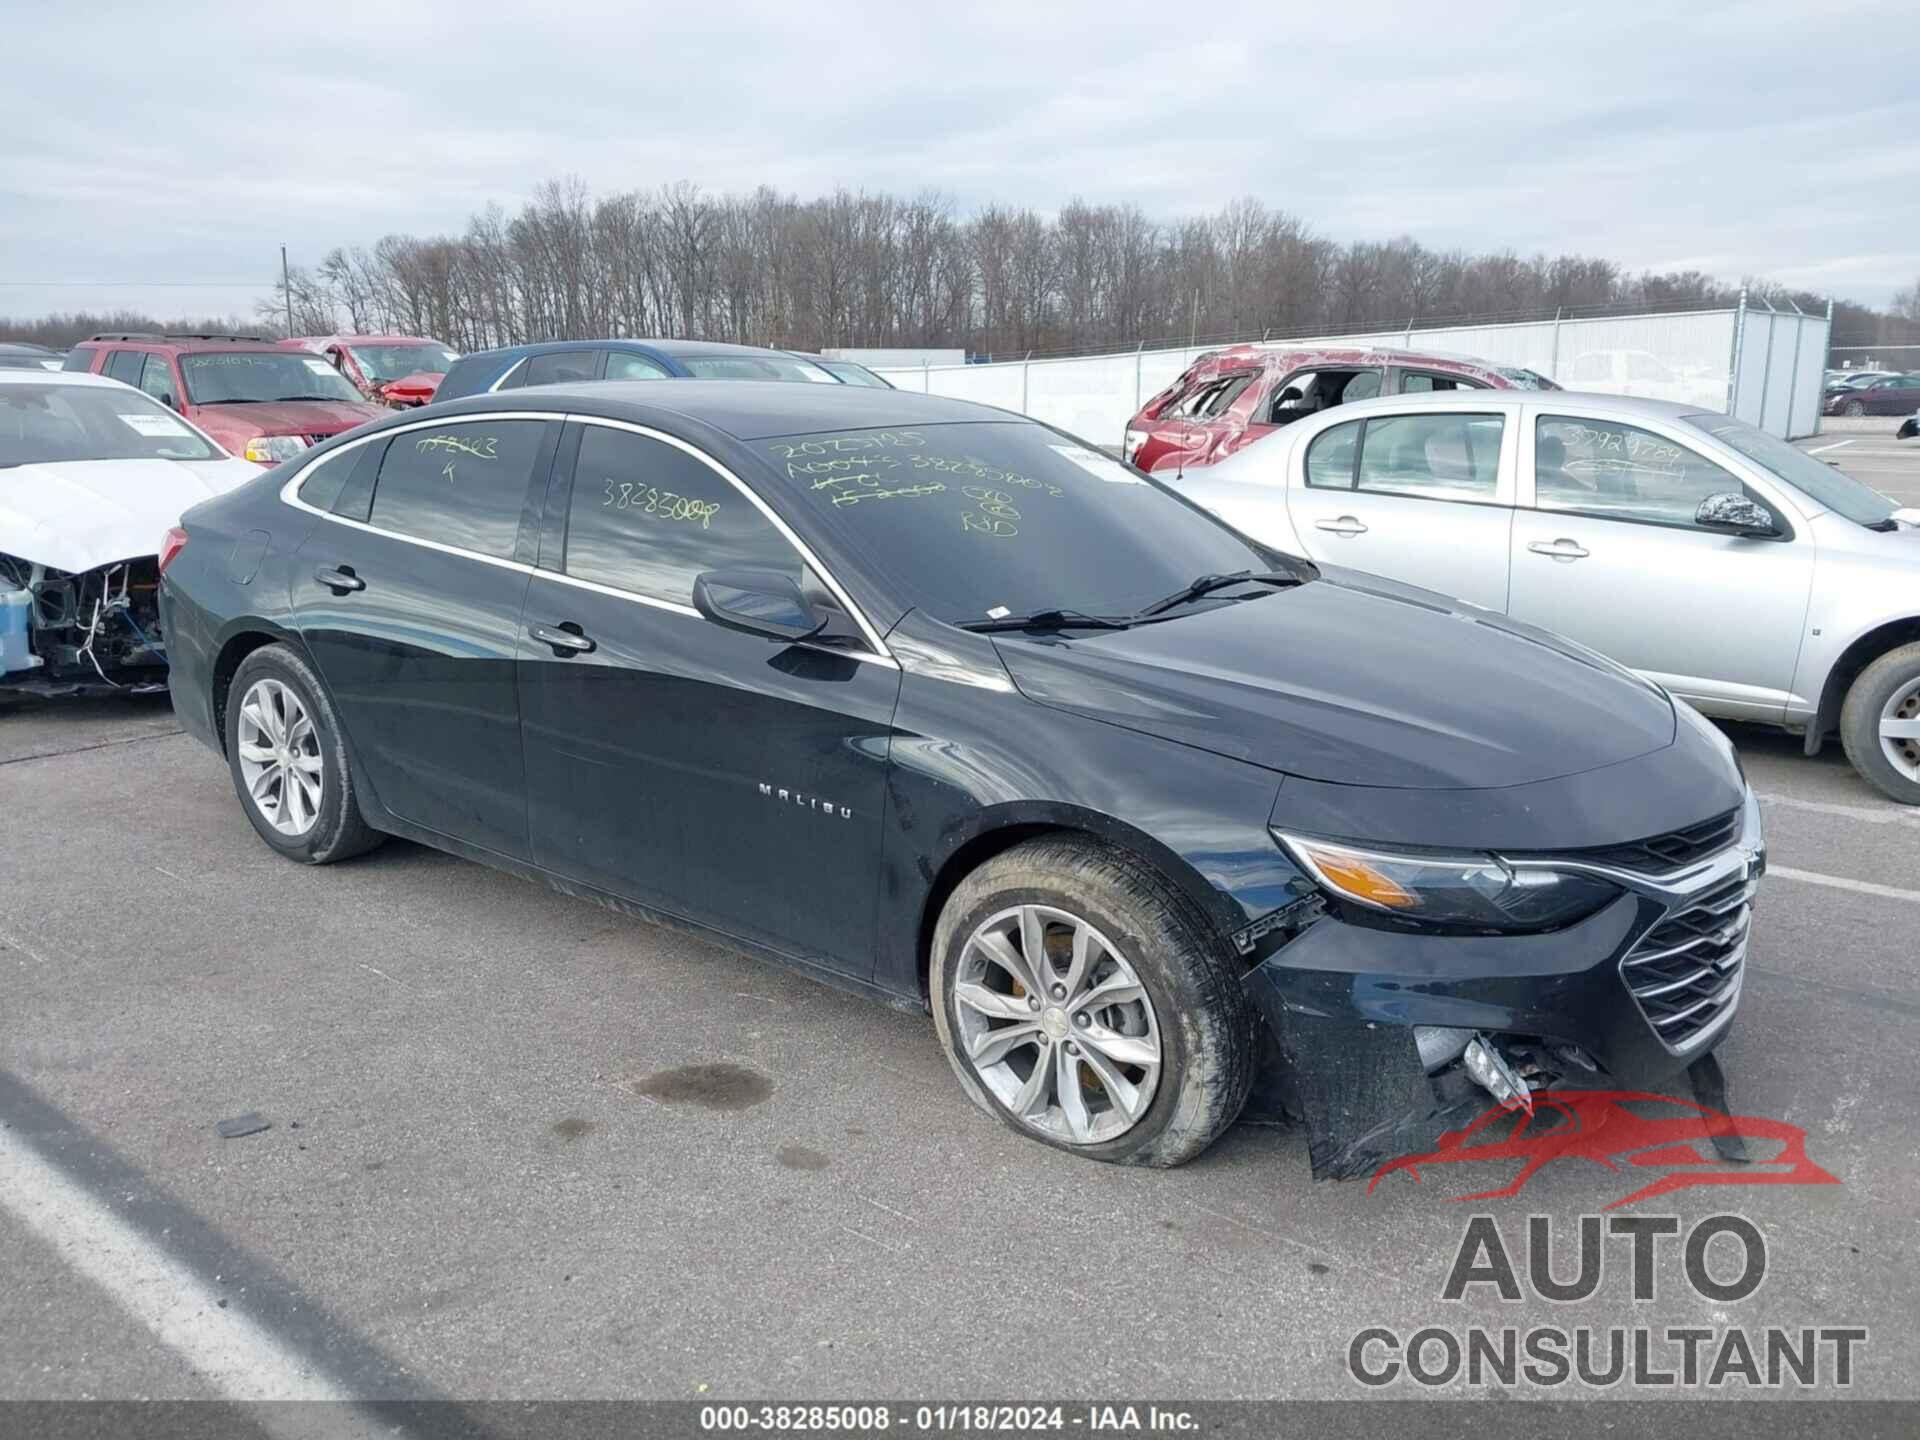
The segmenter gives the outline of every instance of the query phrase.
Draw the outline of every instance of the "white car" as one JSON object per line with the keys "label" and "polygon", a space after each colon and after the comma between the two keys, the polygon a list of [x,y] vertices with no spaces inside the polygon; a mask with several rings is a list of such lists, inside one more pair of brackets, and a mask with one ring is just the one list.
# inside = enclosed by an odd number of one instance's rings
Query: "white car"
{"label": "white car", "polygon": [[1920,805],[1920,515],[1749,424],[1693,406],[1591,393],[1488,391],[1391,396],[1338,407],[1186,476],[1175,488],[1252,537],[1283,550],[1439,591],[1571,638],[1629,666],[1710,715],[1771,723],[1805,735],[1810,755],[1836,730],[1860,774],[1891,798]]}
{"label": "white car", "polygon": [[159,690],[166,685],[165,641],[156,608],[162,540],[187,508],[260,476],[262,467],[232,456],[204,432],[139,390],[115,380],[78,372],[0,370],[0,698]]}

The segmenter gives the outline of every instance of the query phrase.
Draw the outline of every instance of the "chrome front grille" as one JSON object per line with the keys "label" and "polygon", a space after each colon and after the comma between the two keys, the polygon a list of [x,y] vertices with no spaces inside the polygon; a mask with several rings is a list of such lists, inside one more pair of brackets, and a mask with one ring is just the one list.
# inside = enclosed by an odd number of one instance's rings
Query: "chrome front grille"
{"label": "chrome front grille", "polygon": [[1638,940],[1622,962],[1622,976],[1646,1019],[1669,1050],[1681,1054],[1692,1048],[1730,1012],[1740,994],[1757,878],[1749,864],[1699,895],[1682,900]]}

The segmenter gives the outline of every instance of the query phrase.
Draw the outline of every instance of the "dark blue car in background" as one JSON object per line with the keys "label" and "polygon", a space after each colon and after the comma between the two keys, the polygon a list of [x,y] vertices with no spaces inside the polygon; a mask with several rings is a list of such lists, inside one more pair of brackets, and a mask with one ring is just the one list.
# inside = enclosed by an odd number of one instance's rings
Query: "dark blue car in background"
{"label": "dark blue car in background", "polygon": [[434,396],[440,402],[493,391],[549,384],[603,380],[636,380],[686,378],[842,383],[838,377],[812,361],[787,352],[750,346],[689,340],[607,339],[531,343],[465,355],[452,366]]}

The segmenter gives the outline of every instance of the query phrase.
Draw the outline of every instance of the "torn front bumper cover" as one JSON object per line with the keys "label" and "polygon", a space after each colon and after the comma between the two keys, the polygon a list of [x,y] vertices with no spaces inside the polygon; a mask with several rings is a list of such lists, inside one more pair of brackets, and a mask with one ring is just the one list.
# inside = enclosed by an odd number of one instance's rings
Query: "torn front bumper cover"
{"label": "torn front bumper cover", "polygon": [[158,558],[137,557],[75,573],[0,553],[0,699],[50,699],[109,694],[147,694],[167,689],[167,659],[158,610]]}
{"label": "torn front bumper cover", "polygon": [[1324,913],[1257,965],[1244,980],[1270,1031],[1272,1064],[1255,1104],[1277,1104],[1307,1124],[1313,1178],[1355,1178],[1401,1156],[1432,1150],[1446,1131],[1460,1129],[1499,1102],[1469,1076],[1461,1058],[1471,1038],[1481,1035],[1534,1092],[1565,1088],[1661,1092],[1691,1068],[1693,1086],[1717,1084],[1717,1070],[1704,1060],[1729,1032],[1741,994],[1752,895],[1766,862],[1756,836],[1676,875],[1654,878],[1616,874],[1626,893],[1576,925],[1548,934],[1459,935],[1375,928]]}

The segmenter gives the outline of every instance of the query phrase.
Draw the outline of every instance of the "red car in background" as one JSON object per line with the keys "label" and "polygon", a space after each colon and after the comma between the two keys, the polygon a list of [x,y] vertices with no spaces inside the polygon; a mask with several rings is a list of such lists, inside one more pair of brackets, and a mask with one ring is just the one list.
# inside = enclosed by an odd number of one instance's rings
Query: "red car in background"
{"label": "red car in background", "polygon": [[1126,428],[1124,458],[1149,473],[1209,465],[1285,425],[1342,403],[1391,394],[1470,388],[1559,389],[1553,381],[1533,371],[1460,358],[1403,351],[1345,348],[1273,348],[1245,344],[1204,354],[1167,388],[1147,402]]}
{"label": "red car in background", "polygon": [[292,350],[268,337],[244,335],[111,333],[95,335],[76,345],[66,358],[64,369],[102,374],[137,387],[197,424],[231,453],[263,465],[275,465],[330,437],[385,415],[384,408],[368,402],[327,361],[314,354]]}
{"label": "red car in background", "polygon": [[299,337],[283,342],[325,357],[365,398],[391,408],[413,408],[429,403],[458,353],[439,341],[423,337],[400,335],[336,335],[320,337]]}

